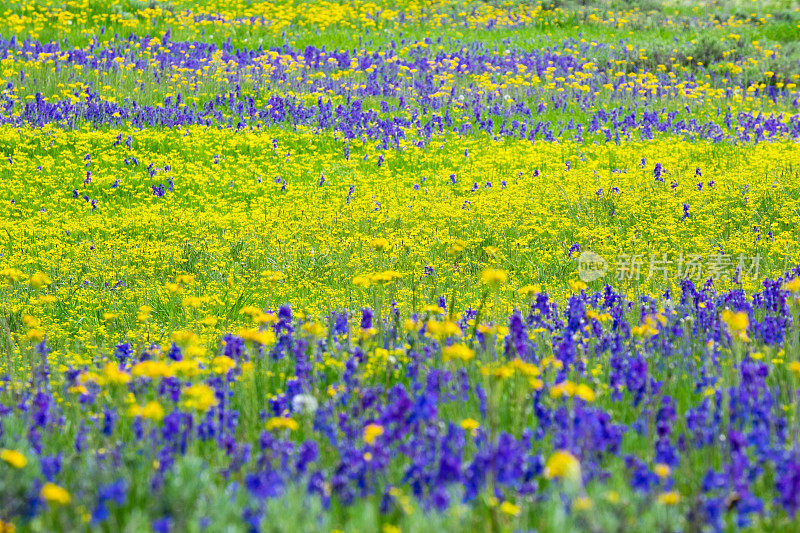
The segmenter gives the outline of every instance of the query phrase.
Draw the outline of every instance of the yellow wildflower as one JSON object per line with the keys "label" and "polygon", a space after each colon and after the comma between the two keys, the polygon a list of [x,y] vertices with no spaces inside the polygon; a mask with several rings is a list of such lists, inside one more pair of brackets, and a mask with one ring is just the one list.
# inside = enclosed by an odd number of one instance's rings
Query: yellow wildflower
{"label": "yellow wildflower", "polygon": [[370,445],[373,444],[377,437],[383,434],[384,430],[383,426],[376,424],[368,424],[364,429],[364,433],[363,437],[365,442]]}
{"label": "yellow wildflower", "polygon": [[585,511],[589,510],[593,508],[593,502],[591,498],[583,496],[575,498],[572,504],[572,508],[577,511]]}
{"label": "yellow wildflower", "polygon": [[574,395],[582,399],[586,402],[590,403],[595,400],[595,394],[593,390],[589,386],[585,384],[579,384],[575,389]]}
{"label": "yellow wildflower", "polygon": [[372,278],[368,275],[358,275],[352,278],[352,284],[356,286],[364,288],[368,288],[372,283]]}
{"label": "yellow wildflower", "polygon": [[44,339],[45,335],[44,331],[40,329],[32,329],[27,332],[25,339],[34,342],[40,342]]}
{"label": "yellow wildflower", "polygon": [[800,277],[796,277],[789,281],[784,284],[784,289],[790,292],[800,292]]}
{"label": "yellow wildflower", "polygon": [[270,283],[277,283],[282,281],[286,279],[286,274],[282,272],[274,271],[266,271],[261,274],[264,280]]}
{"label": "yellow wildflower", "polygon": [[148,377],[152,379],[163,377],[170,377],[172,374],[171,368],[163,362],[150,360],[146,360],[138,363],[131,368],[131,375],[137,377]]}
{"label": "yellow wildflower", "polygon": [[657,499],[658,502],[667,505],[675,505],[679,503],[680,499],[680,493],[673,491],[669,491],[660,494]]}
{"label": "yellow wildflower", "polygon": [[386,271],[375,273],[371,276],[373,282],[386,283],[392,282],[402,278],[402,274],[400,272],[392,270],[386,270]]}
{"label": "yellow wildflower", "polygon": [[474,436],[477,434],[477,431],[480,427],[480,423],[472,418],[467,418],[462,420],[460,424],[463,429],[469,433]]}
{"label": "yellow wildflower", "polygon": [[462,344],[453,344],[455,345],[448,346],[443,349],[443,358],[445,362],[447,362],[455,359],[465,363],[474,358],[475,354],[475,351]]}
{"label": "yellow wildflower", "polygon": [[526,285],[517,290],[523,296],[530,296],[535,295],[541,293],[541,286],[535,284],[533,285]]}
{"label": "yellow wildflower", "polygon": [[20,469],[26,466],[27,460],[25,456],[21,453],[17,451],[13,450],[6,449],[2,449],[0,452],[0,459],[9,465],[17,469]]}
{"label": "yellow wildflower", "polygon": [[570,397],[574,395],[576,390],[576,385],[572,382],[568,380],[555,385],[550,388],[549,393],[550,397],[556,399],[564,397]]}
{"label": "yellow wildflower", "polygon": [[507,282],[508,277],[508,273],[504,270],[498,269],[491,269],[491,268],[483,271],[481,275],[481,282],[485,285],[494,286],[498,286],[503,284]]}
{"label": "yellow wildflower", "polygon": [[316,322],[308,322],[301,327],[301,330],[305,333],[313,337],[318,338],[322,338],[326,332],[325,327],[320,324]]}
{"label": "yellow wildflower", "polygon": [[13,283],[24,279],[25,275],[22,271],[14,268],[5,268],[0,270],[0,276],[6,279],[9,283]]}
{"label": "yellow wildflower", "polygon": [[521,510],[519,506],[508,501],[504,501],[500,506],[500,510],[504,513],[511,516],[515,516],[519,515]]}
{"label": "yellow wildflower", "polygon": [[71,499],[69,492],[63,488],[52,483],[48,482],[43,485],[40,492],[41,497],[50,503],[55,503],[63,505],[66,505],[70,503]]}
{"label": "yellow wildflower", "polygon": [[584,290],[588,289],[588,285],[582,281],[570,280],[568,282],[570,289],[573,293],[579,293]]}
{"label": "yellow wildflower", "polygon": [[52,280],[45,274],[41,272],[37,272],[31,276],[29,280],[29,284],[33,287],[37,289],[41,289],[41,288],[51,284]]}
{"label": "yellow wildflower", "polygon": [[579,460],[569,452],[565,450],[560,450],[553,453],[548,459],[546,463],[544,473],[545,477],[549,479],[556,478],[562,478],[574,480],[580,479],[581,472]]}
{"label": "yellow wildflower", "polygon": [[746,330],[749,324],[749,319],[747,313],[743,312],[733,312],[727,309],[721,312],[721,318],[726,324],[731,334],[741,338],[746,335]]}
{"label": "yellow wildflower", "polygon": [[219,374],[227,374],[227,372],[235,367],[236,365],[235,361],[229,357],[222,355],[214,358],[211,363],[211,368],[214,373]]}
{"label": "yellow wildflower", "polygon": [[389,249],[390,245],[389,241],[385,238],[376,238],[371,240],[370,245],[374,250],[379,251],[384,251]]}
{"label": "yellow wildflower", "polygon": [[239,335],[242,339],[266,346],[275,342],[275,334],[271,331],[262,331],[253,327],[252,329],[244,329],[239,331]]}
{"label": "yellow wildflower", "polygon": [[103,382],[107,384],[125,384],[131,381],[131,376],[120,369],[119,365],[117,363],[109,362],[103,367]]}
{"label": "yellow wildflower", "polygon": [[160,421],[164,418],[164,410],[158,401],[150,401],[145,406],[141,407],[136,404],[132,404],[127,411],[130,416],[138,416],[149,420]]}
{"label": "yellow wildflower", "polygon": [[427,329],[431,336],[440,340],[442,340],[451,336],[461,336],[462,332],[459,326],[455,322],[448,320],[441,322],[430,320],[427,323]]}
{"label": "yellow wildflower", "polygon": [[281,417],[272,417],[267,421],[266,425],[266,429],[270,431],[275,430],[286,430],[293,431],[299,429],[299,424],[295,420],[291,418]]}
{"label": "yellow wildflower", "polygon": [[202,412],[206,412],[212,407],[216,406],[218,402],[214,390],[206,384],[195,384],[183,390],[183,395],[185,399],[183,403],[186,408]]}

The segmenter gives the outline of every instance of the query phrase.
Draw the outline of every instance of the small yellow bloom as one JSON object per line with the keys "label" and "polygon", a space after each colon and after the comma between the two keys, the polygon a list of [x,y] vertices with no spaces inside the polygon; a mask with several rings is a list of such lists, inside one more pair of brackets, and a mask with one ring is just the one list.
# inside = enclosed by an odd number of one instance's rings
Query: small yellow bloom
{"label": "small yellow bloom", "polygon": [[544,474],[547,479],[558,478],[563,478],[573,480],[579,480],[581,475],[580,463],[576,457],[566,450],[559,450],[552,454],[548,459],[545,466]]}
{"label": "small yellow bloom", "polygon": [[397,280],[402,278],[402,274],[400,272],[392,270],[385,270],[387,271],[378,272],[371,275],[372,282],[385,283],[389,283]]}
{"label": "small yellow bloom", "polygon": [[790,292],[800,292],[800,277],[796,277],[789,281],[784,284],[784,289]]}
{"label": "small yellow bloom", "polygon": [[575,395],[584,400],[585,402],[590,403],[595,400],[595,394],[593,390],[589,386],[585,384],[581,384],[576,387],[575,391]]}
{"label": "small yellow bloom", "polygon": [[660,494],[657,499],[658,502],[667,505],[675,505],[679,503],[680,499],[680,494],[674,491],[665,492]]}
{"label": "small yellow bloom", "polygon": [[467,248],[468,244],[466,241],[460,240],[456,240],[450,247],[448,251],[448,255],[454,256],[462,252]]}
{"label": "small yellow bloom", "polygon": [[190,331],[183,330],[179,330],[171,333],[171,338],[177,345],[183,346],[192,343],[199,343],[200,341],[198,335]]}
{"label": "small yellow bloom", "polygon": [[149,320],[151,314],[154,309],[150,306],[146,305],[139,306],[139,309],[137,315],[137,320],[140,322],[145,322]]}
{"label": "small yellow bloom", "polygon": [[653,337],[659,333],[658,329],[658,325],[656,319],[649,315],[641,325],[632,327],[631,331],[634,336],[641,338]]}
{"label": "small yellow bloom", "polygon": [[383,426],[376,424],[368,424],[364,429],[364,433],[363,437],[365,442],[370,445],[374,443],[378,436],[382,435],[384,432]]}
{"label": "small yellow bloom", "polygon": [[425,324],[430,335],[440,340],[453,336],[461,336],[462,332],[459,326],[455,322],[448,320],[441,322],[430,320]]}
{"label": "small yellow bloom", "polygon": [[190,296],[183,298],[182,303],[185,307],[194,308],[199,308],[205,303],[205,299],[201,297],[195,296]]}
{"label": "small yellow bloom", "polygon": [[[507,365],[503,365],[494,369],[489,373],[492,377],[501,381],[509,378],[513,376],[514,372],[513,368]],[[481,371],[486,370],[485,368]]]}
{"label": "small yellow bloom", "polygon": [[504,501],[500,506],[500,510],[504,513],[511,516],[518,516],[521,510],[519,506],[508,501]]}
{"label": "small yellow bloom", "polygon": [[[203,346],[193,343],[188,345],[185,349],[184,353],[187,358],[199,358],[204,357],[207,353],[207,349]],[[176,371],[175,367],[175,363],[173,363],[172,368]]]}
{"label": "small yellow bloom", "polygon": [[8,282],[13,283],[24,279],[25,275],[22,271],[12,268],[5,268],[0,270],[0,277],[5,278]]}
{"label": "small yellow bloom", "polygon": [[88,389],[83,385],[75,385],[68,388],[68,392],[72,394],[79,394],[79,395],[88,393]]}
{"label": "small yellow bloom", "polygon": [[174,294],[179,294],[183,292],[183,288],[179,285],[180,284],[167,282],[165,285],[165,288],[169,293]]}
{"label": "small yellow bloom", "polygon": [[15,468],[20,469],[26,466],[27,460],[25,456],[21,453],[14,450],[4,449],[0,451],[0,459],[9,465]]}
{"label": "small yellow bloom", "polygon": [[568,380],[555,385],[550,388],[549,393],[550,397],[556,399],[564,397],[570,397],[574,395],[576,390],[576,387],[574,383]]}
{"label": "small yellow bloom", "polygon": [[40,496],[47,501],[51,503],[55,503],[63,505],[66,505],[70,503],[71,499],[69,492],[57,485],[48,482],[44,484],[40,492]]}
{"label": "small yellow bloom", "polygon": [[164,417],[164,410],[160,403],[156,401],[150,401],[141,409],[140,414],[141,417],[147,419],[157,421],[161,421]]}
{"label": "small yellow bloom", "polygon": [[235,361],[229,357],[222,355],[224,356],[218,356],[213,359],[211,363],[211,367],[213,372],[217,374],[227,374],[227,372],[235,367],[236,365]]}
{"label": "small yellow bloom", "polygon": [[299,424],[295,420],[291,418],[281,417],[272,417],[267,421],[266,425],[266,429],[270,431],[275,430],[286,430],[293,431],[299,429]]}
{"label": "small yellow bloom", "polygon": [[28,340],[34,342],[40,342],[44,339],[45,335],[44,331],[40,329],[32,329],[27,332],[25,338]]}
{"label": "small yellow bloom", "polygon": [[403,325],[404,329],[406,332],[410,332],[417,331],[420,327],[420,323],[411,319],[406,319]]}
{"label": "small yellow bloom", "polygon": [[174,373],[183,377],[191,377],[200,373],[199,364],[197,360],[189,359],[183,359],[183,360],[174,362],[170,368]]}
{"label": "small yellow bloom", "polygon": [[322,338],[325,334],[326,331],[324,326],[316,322],[308,322],[301,327],[301,330],[305,333],[313,337],[318,338]]}
{"label": "small yellow bloom", "polygon": [[208,316],[206,317],[205,317],[199,321],[202,325],[211,327],[215,326],[218,322],[217,318],[212,316]]}
{"label": "small yellow bloom", "polygon": [[739,334],[745,332],[749,324],[748,314],[744,312],[733,312],[727,309],[721,312],[721,317],[728,327],[732,334]]}
{"label": "small yellow bloom", "polygon": [[206,412],[212,407],[216,406],[218,402],[214,390],[206,384],[195,384],[183,390],[184,402],[184,406],[189,409],[196,410],[200,412]]}
{"label": "small yellow bloom", "polygon": [[376,238],[370,241],[370,245],[374,250],[379,251],[384,251],[389,249],[390,245],[389,241],[384,238]]}
{"label": "small yellow bloom", "polygon": [[474,436],[477,434],[477,431],[480,427],[480,423],[472,418],[467,418],[462,420],[460,424],[463,429],[468,432]]}
{"label": "small yellow bloom", "polygon": [[250,329],[239,330],[239,335],[242,339],[266,346],[275,342],[275,336],[274,332],[270,330],[264,331],[254,328]]}
{"label": "small yellow bloom", "polygon": [[503,284],[507,282],[508,277],[508,273],[504,270],[498,269],[491,269],[491,268],[483,271],[481,275],[481,282],[485,285],[494,286],[498,286]]}
{"label": "small yellow bloom", "polygon": [[654,466],[654,471],[658,477],[663,478],[669,477],[671,473],[671,469],[669,465],[663,463],[659,463]]}
{"label": "small yellow bloom", "polygon": [[131,376],[120,369],[119,365],[117,363],[109,362],[104,366],[103,373],[103,381],[107,384],[126,384],[130,382]]}
{"label": "small yellow bloom", "polygon": [[570,280],[568,282],[570,289],[573,293],[579,293],[584,290],[588,289],[588,285],[582,281]]}
{"label": "small yellow bloom", "polygon": [[448,346],[443,349],[443,358],[445,362],[447,362],[455,359],[465,363],[474,358],[475,354],[475,351],[462,344],[453,344],[455,345]]}
{"label": "small yellow bloom", "polygon": [[591,498],[581,496],[575,499],[572,504],[572,508],[577,511],[585,511],[589,510],[593,508],[593,502]]}
{"label": "small yellow bloom", "polygon": [[186,285],[190,285],[194,283],[195,281],[195,275],[183,274],[181,275],[176,276],[175,282],[178,283]]}
{"label": "small yellow bloom", "polygon": [[534,377],[528,377],[528,384],[533,390],[537,390],[537,391],[542,389],[544,385],[544,383],[541,379]]}
{"label": "small yellow bloom", "polygon": [[169,377],[173,374],[171,368],[166,364],[160,361],[146,360],[138,363],[131,368],[131,375],[137,377],[148,377],[152,379],[163,377]]}
{"label": "small yellow bloom", "polygon": [[535,295],[541,293],[541,286],[535,284],[533,285],[526,285],[517,290],[523,296],[530,296]]}
{"label": "small yellow bloom", "polygon": [[532,377],[539,376],[541,372],[539,368],[534,364],[525,362],[518,358],[515,358],[507,364],[513,368],[521,374],[525,376]]}
{"label": "small yellow bloom", "polygon": [[51,284],[52,280],[45,274],[41,272],[37,272],[31,276],[29,280],[29,284],[33,287],[37,289],[41,289],[41,288]]}
{"label": "small yellow bloom", "polygon": [[368,275],[358,275],[352,278],[352,284],[356,286],[364,288],[368,288],[372,283],[372,278]]}
{"label": "small yellow bloom", "polygon": [[266,271],[261,274],[264,280],[270,283],[277,283],[285,280],[287,277],[285,273],[276,271]]}

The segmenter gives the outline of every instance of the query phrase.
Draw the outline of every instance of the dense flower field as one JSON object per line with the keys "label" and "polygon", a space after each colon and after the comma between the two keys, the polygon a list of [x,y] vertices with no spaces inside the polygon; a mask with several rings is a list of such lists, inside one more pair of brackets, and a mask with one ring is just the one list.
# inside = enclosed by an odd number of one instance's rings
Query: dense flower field
{"label": "dense flower field", "polygon": [[480,1],[269,1],[7,0],[0,4],[0,345],[0,533],[11,531],[667,531],[798,530],[800,517],[800,7],[791,1],[660,2]]}

